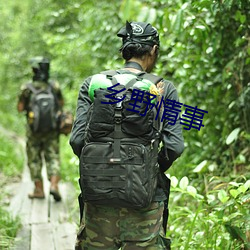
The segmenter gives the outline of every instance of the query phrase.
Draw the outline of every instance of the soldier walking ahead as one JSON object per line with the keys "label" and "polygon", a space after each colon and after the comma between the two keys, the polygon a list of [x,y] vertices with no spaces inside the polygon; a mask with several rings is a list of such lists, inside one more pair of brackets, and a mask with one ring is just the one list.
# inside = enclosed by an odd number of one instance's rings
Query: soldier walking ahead
{"label": "soldier walking ahead", "polygon": [[41,199],[45,198],[43,186],[43,181],[41,173],[44,158],[46,166],[48,178],[51,184],[50,189],[50,194],[54,196],[55,201],[61,201],[61,196],[58,189],[58,183],[60,179],[60,167],[59,144],[58,119],[64,103],[62,94],[58,83],[53,81],[49,80],[49,69],[50,63],[48,59],[41,57],[36,57],[31,60],[33,74],[33,78],[31,82],[26,84],[21,87],[21,92],[18,98],[18,102],[17,106],[18,112],[26,112],[27,124],[26,136],[27,138],[26,149],[28,164],[32,181],[34,181],[35,187],[33,193],[28,195],[30,199],[36,198]]}

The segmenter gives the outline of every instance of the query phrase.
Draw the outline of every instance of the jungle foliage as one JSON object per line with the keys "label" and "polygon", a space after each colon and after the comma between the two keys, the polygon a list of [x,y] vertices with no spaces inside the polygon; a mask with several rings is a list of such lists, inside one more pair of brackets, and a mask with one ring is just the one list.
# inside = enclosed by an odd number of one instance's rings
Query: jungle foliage
{"label": "jungle foliage", "polygon": [[[203,119],[203,126],[199,131],[194,128],[187,130],[183,129],[185,140],[185,152],[174,164],[168,173],[172,181],[172,189],[170,201],[170,212],[168,236],[172,239],[172,249],[249,249],[250,228],[249,213],[250,127],[250,6],[248,0],[178,0],[174,1],[160,0],[149,1],[145,0],[96,1],[78,0],[46,0],[42,1],[34,0],[14,0],[0,3],[0,38],[1,42],[0,53],[0,107],[1,125],[23,136],[25,120],[16,110],[16,100],[21,84],[31,79],[31,72],[28,60],[35,55],[45,55],[51,59],[51,76],[60,82],[66,101],[66,108],[75,111],[78,91],[84,78],[99,71],[122,66],[123,62],[119,54],[120,41],[115,34],[127,20],[147,21],[153,24],[159,31],[161,40],[160,57],[154,72],[173,82],[178,90],[181,103],[207,111]],[[77,183],[78,174],[77,161],[68,145],[67,136],[62,139],[62,165],[64,178]],[[11,153],[11,149],[0,148],[0,156]],[[6,172],[6,165],[1,162],[0,172]]]}

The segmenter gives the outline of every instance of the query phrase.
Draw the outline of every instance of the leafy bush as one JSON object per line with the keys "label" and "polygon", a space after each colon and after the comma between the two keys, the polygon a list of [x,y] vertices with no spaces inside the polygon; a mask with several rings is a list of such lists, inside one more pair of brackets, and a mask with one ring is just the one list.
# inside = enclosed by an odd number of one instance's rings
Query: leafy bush
{"label": "leafy bush", "polygon": [[19,176],[21,175],[24,163],[24,154],[23,150],[20,145],[17,141],[17,137],[12,138],[1,135],[0,136],[0,142],[1,140],[0,149],[0,173],[1,171],[4,175],[11,176]]}
{"label": "leafy bush", "polygon": [[170,207],[169,230],[166,235],[172,237],[172,248],[181,250],[192,249],[242,249],[242,247],[249,249],[250,217],[249,205],[250,201],[250,195],[248,191],[250,190],[250,180],[246,180],[244,176],[231,181],[217,177],[213,177],[208,181],[206,192],[204,195],[199,194],[196,188],[190,184],[188,177],[184,177],[179,181],[175,176],[171,176],[171,183]]}

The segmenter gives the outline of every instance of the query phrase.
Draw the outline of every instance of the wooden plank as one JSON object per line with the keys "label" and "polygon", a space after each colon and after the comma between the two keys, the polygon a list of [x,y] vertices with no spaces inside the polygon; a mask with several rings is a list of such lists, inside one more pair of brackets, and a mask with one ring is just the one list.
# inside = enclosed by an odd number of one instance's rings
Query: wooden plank
{"label": "wooden plank", "polygon": [[69,220],[68,219],[69,216],[66,209],[65,208],[64,204],[61,202],[59,203],[54,201],[52,197],[51,196],[51,201],[50,206],[51,204],[50,211],[50,216],[49,221],[52,223],[57,222],[62,223]]}
{"label": "wooden plank", "polygon": [[72,208],[73,208],[75,204],[74,205],[75,200],[76,202],[74,186],[69,183],[65,183],[61,182],[60,184],[59,182],[59,190],[61,194],[62,198],[62,202],[55,202],[52,196],[50,199],[51,199],[50,204],[50,221],[53,222],[60,222],[60,223],[68,221],[70,217],[72,214]]}
{"label": "wooden plank", "polygon": [[47,223],[42,223],[44,224],[34,224],[32,225],[31,234],[31,250],[55,250],[54,242],[53,237],[53,232],[51,224]]}
{"label": "wooden plank", "polygon": [[64,200],[65,205],[68,210],[71,211],[74,206],[77,205],[78,207],[78,201],[76,191],[73,185],[74,184],[67,182],[69,183],[63,183],[62,188]]}
{"label": "wooden plank", "polygon": [[[11,200],[9,207],[9,209],[14,217],[18,215],[20,217],[26,213],[30,212],[22,209],[23,208],[23,204],[28,198],[28,193],[32,191],[33,190],[33,186],[31,182],[23,182],[17,185],[13,186],[11,191],[14,195]],[[29,205],[31,204],[31,201],[28,201]],[[25,204],[25,206],[28,206],[28,204]],[[25,213],[20,213],[22,211]]]}
{"label": "wooden plank", "polygon": [[[22,182],[32,182],[31,179],[29,169],[27,163],[24,165],[24,167],[22,175]],[[26,158],[28,157],[25,157],[25,161],[27,162],[27,159]],[[25,151],[25,156],[26,156],[26,152]]]}
{"label": "wooden plank", "polygon": [[62,223],[63,222],[68,221],[69,214],[68,214],[67,210],[63,201],[59,202],[55,202],[53,197],[50,197],[50,208],[49,221],[52,222],[58,222]]}
{"label": "wooden plank", "polygon": [[20,184],[12,186],[14,185],[11,186],[13,196],[10,203],[9,208],[9,209],[14,217],[17,216],[20,210],[22,205],[23,199],[20,198],[24,196],[24,192],[25,188],[24,185]]}
{"label": "wooden plank", "polygon": [[53,231],[54,239],[56,250],[70,250],[74,249],[74,247],[77,231],[77,227],[76,223],[69,223],[69,220],[72,220],[72,216],[75,216],[72,212],[73,208],[75,208],[77,202],[74,186],[70,183],[66,183],[60,182],[59,186],[60,192],[62,196],[62,202],[57,202],[51,201],[50,206],[50,220],[53,225]]}
{"label": "wooden plank", "polygon": [[50,200],[48,187],[49,185],[47,180],[44,180],[44,187],[45,199],[33,199],[32,207],[30,213],[31,213],[30,218],[30,223],[33,224],[40,223],[44,223],[49,222],[49,204]]}
{"label": "wooden plank", "polygon": [[68,183],[65,184],[65,196],[66,198],[64,202],[66,207],[69,214],[69,217],[71,221],[76,222],[78,223],[79,219],[79,210],[78,197],[78,193],[73,185],[73,184],[68,182]]}
{"label": "wooden plank", "polygon": [[24,196],[19,198],[23,201],[18,215],[21,219],[23,225],[31,223],[30,222],[30,213],[32,205],[32,200],[28,198],[28,193],[32,192],[34,187],[33,183],[29,182],[23,182],[24,187],[25,185],[25,190],[23,194],[23,195]]}
{"label": "wooden plank", "polygon": [[11,250],[29,250],[30,248],[31,229],[31,226],[29,225],[24,225],[18,232],[14,242],[14,244],[11,248]]}
{"label": "wooden plank", "polygon": [[45,197],[45,199],[33,199],[33,201],[31,211],[30,222],[31,224],[44,223],[49,222],[49,204],[50,200],[49,193],[49,181],[47,180],[46,173],[46,169],[47,168],[43,167],[42,172],[44,189]]}
{"label": "wooden plank", "polygon": [[74,249],[74,247],[76,236],[76,227],[74,224],[67,222],[63,222],[65,223],[53,223],[53,234],[55,246],[55,250],[70,250]]}
{"label": "wooden plank", "polygon": [[32,207],[31,208],[30,223],[33,224],[41,223],[45,223],[49,221],[49,214],[48,216],[49,210],[49,204],[48,206],[49,199],[47,195],[46,195],[45,199],[33,199]]}

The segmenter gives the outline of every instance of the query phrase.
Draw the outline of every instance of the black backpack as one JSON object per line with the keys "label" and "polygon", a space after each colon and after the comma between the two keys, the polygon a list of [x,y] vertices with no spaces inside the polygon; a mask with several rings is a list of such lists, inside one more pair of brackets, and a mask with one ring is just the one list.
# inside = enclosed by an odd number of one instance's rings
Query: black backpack
{"label": "black backpack", "polygon": [[[85,132],[85,145],[82,150],[80,158],[80,184],[83,200],[92,204],[134,208],[138,209],[147,207],[152,201],[155,194],[159,169],[157,161],[159,141],[160,141],[159,120],[155,121],[156,108],[149,109],[146,104],[148,101],[145,94],[141,103],[140,113],[133,112],[128,110],[129,106],[135,101],[131,99],[133,88],[137,82],[143,79],[149,80],[155,84],[161,81],[162,78],[146,73],[141,73],[125,84],[116,87],[127,89],[115,96],[119,98],[125,97],[121,102],[114,104],[104,104],[101,102],[107,102],[111,100],[106,96],[112,94],[108,88],[100,88],[95,90],[95,98],[89,110],[87,120],[87,124]],[[102,72],[111,80],[113,85],[117,84],[115,77],[119,72],[113,71]]]}
{"label": "black backpack", "polygon": [[57,129],[58,127],[58,113],[59,107],[58,103],[57,98],[53,92],[52,86],[51,83],[48,83],[48,87],[45,89],[40,88],[38,89],[36,88],[31,84],[26,85],[31,92],[31,96],[29,104],[29,109],[27,114],[28,122],[29,125],[31,129],[34,133],[44,133],[52,131]]}

